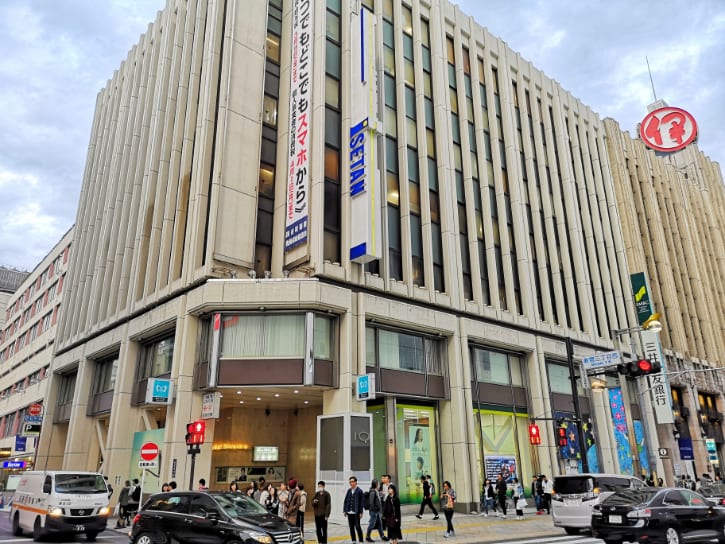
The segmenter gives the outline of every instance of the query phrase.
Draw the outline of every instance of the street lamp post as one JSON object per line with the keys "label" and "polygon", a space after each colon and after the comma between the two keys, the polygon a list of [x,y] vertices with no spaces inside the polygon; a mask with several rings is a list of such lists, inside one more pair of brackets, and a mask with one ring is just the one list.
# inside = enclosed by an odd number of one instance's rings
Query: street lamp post
{"label": "street lamp post", "polygon": [[[654,451],[655,450],[653,437],[647,419],[645,411],[646,403],[645,393],[649,390],[643,387],[642,380],[643,376],[635,377],[638,393],[638,398],[640,405],[643,431],[648,457],[648,462],[651,474],[657,474],[657,458]],[[656,320],[650,320],[642,326],[631,327],[612,331],[619,342],[624,334],[630,334],[630,356],[636,358],[637,351],[634,337],[634,333],[639,333],[645,330],[655,333],[659,333],[662,329],[662,324]],[[664,361],[661,361],[663,367],[664,369]],[[636,442],[634,445],[636,449]]]}

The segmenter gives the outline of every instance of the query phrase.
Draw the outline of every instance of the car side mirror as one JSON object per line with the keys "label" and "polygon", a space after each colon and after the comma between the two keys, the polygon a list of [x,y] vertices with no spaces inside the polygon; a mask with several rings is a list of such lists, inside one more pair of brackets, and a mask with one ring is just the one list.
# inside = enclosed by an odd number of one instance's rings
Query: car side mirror
{"label": "car side mirror", "polygon": [[218,511],[214,510],[206,512],[206,519],[207,519],[213,522],[218,522],[220,517]]}

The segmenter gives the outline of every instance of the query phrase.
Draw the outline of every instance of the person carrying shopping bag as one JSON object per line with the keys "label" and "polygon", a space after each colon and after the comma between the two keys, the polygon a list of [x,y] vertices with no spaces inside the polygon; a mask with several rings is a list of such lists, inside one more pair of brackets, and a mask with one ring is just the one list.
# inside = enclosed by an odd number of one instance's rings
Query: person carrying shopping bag
{"label": "person carrying shopping bag", "polygon": [[456,536],[452,522],[454,511],[456,498],[456,494],[449,481],[443,481],[443,492],[441,495],[441,502],[447,524],[447,529],[444,537],[446,538]]}

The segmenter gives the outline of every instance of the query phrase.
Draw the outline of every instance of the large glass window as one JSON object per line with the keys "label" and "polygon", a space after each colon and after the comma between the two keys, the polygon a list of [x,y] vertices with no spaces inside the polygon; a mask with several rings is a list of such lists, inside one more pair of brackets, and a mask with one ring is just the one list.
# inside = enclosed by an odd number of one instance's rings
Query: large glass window
{"label": "large glass window", "polygon": [[572,392],[568,366],[549,362],[547,364],[550,392],[555,393],[566,394],[571,395]]}
{"label": "large glass window", "polygon": [[428,337],[380,328],[368,327],[366,331],[366,363],[371,366],[378,364],[382,368],[401,370],[440,375],[442,374],[442,341]]}
{"label": "large glass window", "polygon": [[477,347],[471,348],[471,355],[475,381],[479,382],[523,387],[524,383],[522,367],[522,358],[517,355],[508,353],[492,351]]}
{"label": "large glass window", "polygon": [[72,403],[74,394],[76,379],[76,373],[63,375],[60,380],[58,399],[58,405],[61,406]]}
{"label": "large glass window", "polygon": [[438,479],[436,427],[436,413],[433,407],[425,406],[398,404],[396,408],[396,435],[398,472],[398,491],[401,502],[418,503],[422,498],[422,485],[420,477],[430,475],[435,483],[437,490],[442,488],[442,483]]}
{"label": "large glass window", "polygon": [[140,372],[140,378],[158,377],[171,372],[174,347],[174,336],[172,335],[144,344],[141,351]]}
{"label": "large glass window", "polygon": [[114,355],[97,361],[96,366],[96,377],[94,385],[94,393],[96,394],[113,391],[115,387],[118,368],[118,355]]}
{"label": "large glass window", "polygon": [[303,314],[297,315],[254,315],[242,316],[236,315],[224,316],[222,320],[221,351],[221,356],[227,358],[262,358],[266,357],[287,358],[303,358],[305,347],[305,319]]}

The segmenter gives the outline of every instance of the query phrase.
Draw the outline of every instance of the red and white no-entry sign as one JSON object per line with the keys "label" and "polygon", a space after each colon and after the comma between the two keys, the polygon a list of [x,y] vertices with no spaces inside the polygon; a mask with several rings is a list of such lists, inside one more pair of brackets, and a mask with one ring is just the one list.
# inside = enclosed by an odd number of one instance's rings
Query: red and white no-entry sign
{"label": "red and white no-entry sign", "polygon": [[42,411],[42,405],[38,403],[34,403],[29,406],[27,410],[29,415],[34,416],[36,416],[41,415]]}
{"label": "red and white no-entry sign", "polygon": [[159,449],[157,445],[151,441],[147,443],[143,444],[140,451],[140,455],[143,460],[147,461],[151,461],[157,458],[159,453]]}

